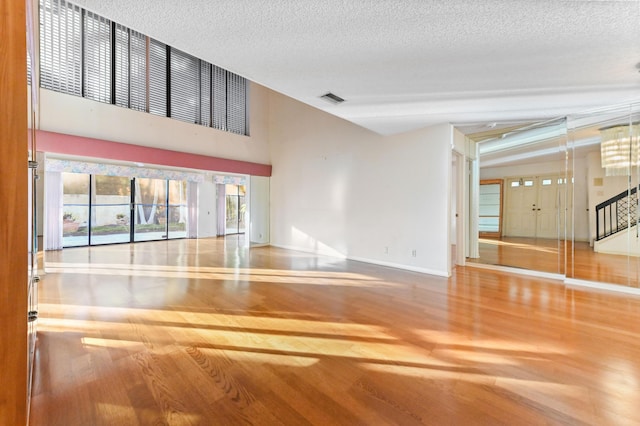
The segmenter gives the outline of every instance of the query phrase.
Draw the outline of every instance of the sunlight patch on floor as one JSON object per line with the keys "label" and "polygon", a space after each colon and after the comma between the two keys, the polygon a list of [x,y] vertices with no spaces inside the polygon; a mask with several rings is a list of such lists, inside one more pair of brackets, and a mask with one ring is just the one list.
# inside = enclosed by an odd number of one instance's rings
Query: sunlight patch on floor
{"label": "sunlight patch on floor", "polygon": [[240,281],[256,283],[298,284],[309,285],[335,285],[351,287],[402,287],[399,284],[359,274],[324,271],[294,271],[259,269],[234,268],[182,267],[143,265],[111,264],[90,264],[47,262],[45,269],[46,273],[57,274],[79,274],[109,276],[196,279],[223,281]]}
{"label": "sunlight patch on floor", "polygon": [[479,239],[479,243],[491,246],[503,246],[522,249],[535,252],[552,253],[558,253],[558,247],[547,247],[524,243],[520,243],[504,241],[500,240],[488,239]]}
{"label": "sunlight patch on floor", "polygon": [[520,341],[496,339],[478,339],[468,335],[463,335],[450,332],[434,330],[414,330],[413,333],[422,337],[424,341],[433,343],[439,347],[448,346],[461,346],[476,349],[474,350],[483,349],[489,351],[511,352],[528,353],[532,355],[551,354],[566,354],[571,353],[566,348],[556,345],[531,343]]}

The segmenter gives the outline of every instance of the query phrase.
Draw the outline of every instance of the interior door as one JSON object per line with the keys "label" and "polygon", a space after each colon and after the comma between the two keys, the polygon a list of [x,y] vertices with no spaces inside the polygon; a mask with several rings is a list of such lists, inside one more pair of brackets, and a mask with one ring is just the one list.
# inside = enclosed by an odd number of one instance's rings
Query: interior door
{"label": "interior door", "polygon": [[514,237],[526,237],[533,238],[536,236],[537,198],[537,183],[535,177],[524,177],[520,178],[511,178],[507,179],[507,186],[506,190],[508,198],[507,206],[505,214],[506,235]]}

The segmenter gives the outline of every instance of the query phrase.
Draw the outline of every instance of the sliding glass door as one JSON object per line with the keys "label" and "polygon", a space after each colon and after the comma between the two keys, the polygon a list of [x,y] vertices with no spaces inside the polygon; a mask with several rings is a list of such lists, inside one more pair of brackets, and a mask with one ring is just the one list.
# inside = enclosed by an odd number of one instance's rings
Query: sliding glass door
{"label": "sliding glass door", "polygon": [[169,180],[168,185],[168,238],[187,238],[187,181],[181,181]]}
{"label": "sliding glass door", "polygon": [[134,210],[135,224],[133,241],[144,241],[168,239],[167,226],[167,180],[162,179],[140,178],[134,178],[134,189],[135,195]]}
{"label": "sliding glass door", "polygon": [[131,183],[130,179],[126,177],[94,175],[91,179],[91,221],[90,232],[92,245],[129,242],[131,226],[130,215]]}
{"label": "sliding glass door", "polygon": [[245,233],[245,215],[246,207],[245,194],[246,190],[244,185],[226,184],[225,192],[226,196],[226,234],[238,234]]}
{"label": "sliding glass door", "polygon": [[187,182],[161,179],[97,175],[77,173],[62,173],[63,189],[63,209],[62,224],[63,246],[67,247],[160,240],[171,238],[185,238],[187,234]]}
{"label": "sliding glass door", "polygon": [[89,245],[89,240],[88,227],[90,216],[90,175],[86,174],[68,173],[62,173],[63,197],[62,228],[63,243],[65,247],[82,246]]}

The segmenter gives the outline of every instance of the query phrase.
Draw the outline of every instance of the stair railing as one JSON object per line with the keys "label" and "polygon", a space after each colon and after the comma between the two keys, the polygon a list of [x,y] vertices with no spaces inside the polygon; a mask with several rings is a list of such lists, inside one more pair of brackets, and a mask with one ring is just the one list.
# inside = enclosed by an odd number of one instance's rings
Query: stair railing
{"label": "stair railing", "polygon": [[615,196],[601,203],[596,206],[596,242],[609,236],[629,228],[630,224],[632,225],[637,222],[638,216],[638,207],[637,188],[633,186],[630,190],[626,190]]}

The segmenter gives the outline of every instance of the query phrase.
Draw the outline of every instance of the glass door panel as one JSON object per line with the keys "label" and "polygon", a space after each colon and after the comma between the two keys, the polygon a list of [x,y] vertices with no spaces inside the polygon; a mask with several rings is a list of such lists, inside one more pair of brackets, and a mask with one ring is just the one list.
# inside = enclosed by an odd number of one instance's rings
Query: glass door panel
{"label": "glass door panel", "polygon": [[638,211],[639,141],[640,104],[631,104],[571,117],[568,122],[570,131],[570,162],[574,171],[571,182],[573,214],[571,225],[571,248],[567,271],[567,277],[581,280],[640,288],[640,245],[638,235]]}
{"label": "glass door panel", "polygon": [[246,203],[245,198],[246,188],[244,185],[240,185],[238,188],[239,197],[238,195],[238,233],[245,233],[245,229]]}
{"label": "glass door panel", "polygon": [[187,238],[187,222],[188,218],[187,211],[187,182],[170,180],[169,183],[168,219],[169,223],[168,234],[168,238]]}
{"label": "glass door panel", "polygon": [[168,212],[167,207],[167,180],[162,179],[140,178],[134,179],[135,200],[134,207],[134,242],[167,239],[167,218]]}
{"label": "glass door panel", "polygon": [[[511,130],[488,139],[478,140],[480,159],[480,180],[502,183],[504,192],[502,219],[497,228],[496,215],[497,200],[484,193],[479,213],[479,251],[479,258],[470,258],[469,262],[476,262],[563,275],[565,270],[564,217],[566,194],[565,185],[558,185],[558,180],[566,178],[567,169],[566,162],[567,138],[566,119],[559,119]],[[489,230],[494,232],[490,239],[483,233]],[[500,234],[495,233],[496,228],[500,229]]]}
{"label": "glass door panel", "polygon": [[94,175],[93,179],[95,183],[92,193],[91,238],[91,245],[130,242],[130,223],[131,211],[130,207],[131,195],[131,182],[130,178],[126,177]]}
{"label": "glass door panel", "polygon": [[239,210],[237,185],[227,184],[226,187],[226,234],[234,234],[238,233],[238,214]]}
{"label": "glass door panel", "polygon": [[90,215],[89,205],[90,197],[90,174],[66,173],[62,173],[63,193],[63,204],[62,225],[63,247],[85,246],[89,244],[89,239],[88,226]]}
{"label": "glass door panel", "polygon": [[226,194],[226,230],[225,234],[233,234],[244,233],[246,228],[245,221],[246,204],[245,197],[246,188],[245,185],[226,184],[225,192]]}

